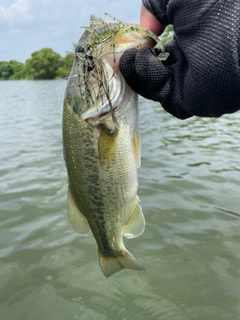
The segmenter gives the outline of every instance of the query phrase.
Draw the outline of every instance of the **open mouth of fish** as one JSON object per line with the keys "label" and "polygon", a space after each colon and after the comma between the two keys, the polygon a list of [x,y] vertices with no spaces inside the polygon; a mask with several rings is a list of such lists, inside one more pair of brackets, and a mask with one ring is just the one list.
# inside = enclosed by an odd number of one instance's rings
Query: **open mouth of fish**
{"label": "open mouth of fish", "polygon": [[[99,118],[100,116],[100,118],[108,115],[112,112],[110,110],[109,112],[105,112],[98,115]],[[112,109],[115,111],[116,108]]]}
{"label": "open mouth of fish", "polygon": [[100,98],[96,99],[95,104],[94,104],[80,116],[82,120],[86,120],[89,118],[102,117],[107,116],[114,111],[116,111],[124,96],[126,88],[126,83],[123,77],[119,72],[115,72],[111,66],[107,62],[105,65],[107,71],[108,77],[107,90],[110,95],[105,95]]}

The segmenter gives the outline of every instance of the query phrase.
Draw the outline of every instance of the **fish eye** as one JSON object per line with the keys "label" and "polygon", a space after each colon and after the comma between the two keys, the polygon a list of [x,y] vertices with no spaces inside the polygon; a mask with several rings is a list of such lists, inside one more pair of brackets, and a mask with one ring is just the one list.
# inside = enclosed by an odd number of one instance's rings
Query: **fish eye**
{"label": "fish eye", "polygon": [[75,52],[79,52],[80,53],[84,52],[84,46],[83,46],[79,44],[79,46],[78,44],[75,50]]}

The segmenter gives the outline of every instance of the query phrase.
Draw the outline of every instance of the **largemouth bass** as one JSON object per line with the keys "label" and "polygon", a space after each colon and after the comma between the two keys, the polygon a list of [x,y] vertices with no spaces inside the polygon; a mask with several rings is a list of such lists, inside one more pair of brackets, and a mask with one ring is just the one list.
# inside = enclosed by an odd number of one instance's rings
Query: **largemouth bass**
{"label": "largemouth bass", "polygon": [[[140,166],[140,138],[138,126],[138,112],[137,95],[126,83],[119,70],[119,60],[122,53],[129,48],[139,48],[143,46],[160,46],[163,53],[164,49],[157,36],[139,25],[122,23],[114,18],[113,22],[105,22],[92,16],[90,20],[90,26],[83,34],[79,41],[74,54],[75,58],[69,78],[64,99],[63,124],[63,139],[64,155],[69,179],[68,202],[67,207],[69,219],[73,229],[83,235],[87,234],[91,230],[96,240],[98,246],[99,260],[103,274],[108,277],[124,268],[139,270],[146,270],[125,248],[122,237],[133,238],[141,235],[144,231],[145,221],[137,194],[138,181],[137,176],[137,170]],[[162,53],[162,59],[166,58]]]}

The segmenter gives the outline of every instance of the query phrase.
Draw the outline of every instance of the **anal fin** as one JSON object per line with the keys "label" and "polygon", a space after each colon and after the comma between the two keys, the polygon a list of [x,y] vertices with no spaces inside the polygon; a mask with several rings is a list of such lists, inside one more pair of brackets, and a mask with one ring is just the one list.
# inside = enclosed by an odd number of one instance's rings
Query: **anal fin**
{"label": "anal fin", "polygon": [[69,220],[72,227],[72,228],[80,234],[84,236],[89,234],[90,232],[90,228],[87,220],[84,216],[80,211],[77,205],[70,189],[69,187],[68,192],[67,206],[68,216]]}
{"label": "anal fin", "polygon": [[123,234],[126,238],[134,238],[139,236],[144,232],[145,228],[145,220],[144,216],[142,212],[142,209],[139,203],[140,201],[138,195],[137,198],[131,214],[129,219],[128,220],[124,225]]}

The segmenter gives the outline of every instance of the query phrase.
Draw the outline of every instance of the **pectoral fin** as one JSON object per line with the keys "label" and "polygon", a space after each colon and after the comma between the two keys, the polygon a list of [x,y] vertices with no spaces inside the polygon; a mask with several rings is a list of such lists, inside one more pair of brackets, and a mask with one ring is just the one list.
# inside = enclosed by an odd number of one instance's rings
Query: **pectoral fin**
{"label": "pectoral fin", "polygon": [[71,192],[70,188],[69,187],[68,192],[67,206],[68,216],[69,220],[71,225],[73,229],[82,235],[86,235],[90,233],[90,228],[86,218],[83,215],[80,211]]}
{"label": "pectoral fin", "polygon": [[99,136],[98,143],[98,154],[100,165],[100,166],[104,168],[109,167],[114,160],[115,158],[116,145],[117,137],[117,131],[112,133],[105,131],[107,130],[102,129]]}
{"label": "pectoral fin", "polygon": [[140,136],[139,132],[135,132],[133,136],[133,147],[135,159],[137,169],[138,168],[140,168],[141,164],[141,145]]}
{"label": "pectoral fin", "polygon": [[134,238],[139,236],[144,232],[145,228],[145,220],[144,216],[142,212],[142,209],[139,203],[139,199],[137,196],[136,202],[129,219],[124,226],[123,235],[127,238]]}

